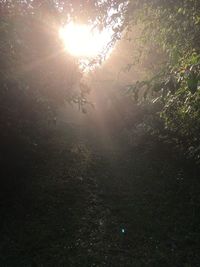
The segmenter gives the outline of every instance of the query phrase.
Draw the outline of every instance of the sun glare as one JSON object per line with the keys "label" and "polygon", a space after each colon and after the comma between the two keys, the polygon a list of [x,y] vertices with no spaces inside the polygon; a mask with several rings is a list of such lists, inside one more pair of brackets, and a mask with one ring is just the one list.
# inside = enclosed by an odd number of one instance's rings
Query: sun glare
{"label": "sun glare", "polygon": [[60,29],[59,34],[61,38],[64,42],[66,48],[69,53],[76,57],[81,58],[92,58],[97,56],[102,53],[102,51],[106,48],[107,44],[111,41],[112,34],[111,30],[105,30],[101,32],[95,29],[92,29],[92,27],[87,25],[76,24],[72,22],[70,22],[70,23]]}

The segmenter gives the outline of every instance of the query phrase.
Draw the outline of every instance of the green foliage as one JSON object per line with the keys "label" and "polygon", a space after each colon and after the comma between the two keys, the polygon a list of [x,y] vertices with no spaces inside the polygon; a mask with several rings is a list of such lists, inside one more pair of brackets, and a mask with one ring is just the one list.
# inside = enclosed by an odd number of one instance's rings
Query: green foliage
{"label": "green foliage", "polygon": [[[164,139],[176,144],[178,149],[188,156],[199,162],[200,154],[200,141],[199,136],[200,122],[199,118],[200,112],[200,104],[199,100],[200,96],[199,90],[200,80],[200,20],[200,2],[196,0],[186,1],[163,1],[165,0],[156,1],[152,0],[148,1],[131,1],[126,19],[126,24],[142,23],[143,27],[142,41],[147,44],[151,44],[153,48],[157,47],[168,57],[165,66],[161,66],[161,71],[156,73],[145,81],[141,81],[129,86],[127,91],[131,94],[136,102],[143,105],[150,103],[159,107],[160,117],[164,124],[164,128],[160,129],[160,136],[164,136],[161,132],[165,132]],[[154,114],[156,119],[157,113]]]}

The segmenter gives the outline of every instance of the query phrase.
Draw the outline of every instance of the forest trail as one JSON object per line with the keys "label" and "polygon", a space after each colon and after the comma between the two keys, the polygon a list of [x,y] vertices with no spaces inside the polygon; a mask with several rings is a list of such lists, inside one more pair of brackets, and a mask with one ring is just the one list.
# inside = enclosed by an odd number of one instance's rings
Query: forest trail
{"label": "forest trail", "polygon": [[95,0],[91,1],[67,0],[0,0],[0,204],[0,267],[200,267],[200,76],[200,0],[131,0]]}
{"label": "forest trail", "polygon": [[[96,177],[97,173],[96,164],[100,155],[91,155],[89,150],[84,145],[76,145],[59,150],[59,147],[52,147],[51,154],[44,160],[39,169],[36,167],[36,173],[31,185],[29,184],[20,195],[16,195],[10,199],[10,203],[1,203],[2,207],[7,205],[8,209],[1,211],[1,219],[0,265],[8,267],[13,266],[116,266],[124,266],[124,261],[126,257],[127,251],[119,247],[123,240],[121,229],[116,219],[111,213],[110,209],[102,197],[103,193],[98,184],[101,179]],[[99,175],[105,175],[104,171],[99,168]],[[72,157],[68,158],[70,152]],[[91,163],[95,161],[95,165]]]}
{"label": "forest trail", "polygon": [[[198,266],[199,258],[198,244],[199,240],[198,233],[199,223],[195,216],[198,211],[198,202],[195,210],[190,208],[190,193],[198,195],[198,186],[194,186],[195,191],[190,192],[186,175],[183,171],[167,160],[160,162],[161,154],[150,157],[141,148],[133,153],[126,153],[122,150],[102,147],[102,140],[97,139],[95,149],[87,143],[85,137],[83,142],[82,136],[68,135],[68,139],[62,137],[58,139],[58,133],[54,133],[56,138],[50,138],[46,145],[40,163],[32,174],[33,178],[29,178],[27,186],[23,187],[21,193],[6,199],[10,203],[0,203],[8,209],[1,211],[0,266],[10,267],[17,266],[70,266],[80,267],[105,266],[109,267],[176,266],[188,266],[187,262],[193,262],[193,267]],[[191,244],[191,240],[195,235],[197,241]],[[193,218],[194,224],[192,224],[189,218]],[[87,139],[91,141],[91,136]]]}

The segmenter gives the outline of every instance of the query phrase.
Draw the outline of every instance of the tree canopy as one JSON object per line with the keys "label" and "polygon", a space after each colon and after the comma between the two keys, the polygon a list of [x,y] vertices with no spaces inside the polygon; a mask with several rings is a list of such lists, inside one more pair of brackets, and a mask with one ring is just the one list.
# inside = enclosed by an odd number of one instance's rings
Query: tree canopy
{"label": "tree canopy", "polygon": [[[164,132],[160,135],[167,136],[168,141],[173,139],[176,145],[185,153],[190,157],[195,157],[198,162],[200,156],[199,151],[199,140],[198,133],[200,128],[199,115],[199,91],[200,69],[200,2],[195,0],[159,1],[155,0],[149,1],[131,1],[126,11],[124,26],[130,32],[132,25],[140,23],[142,27],[141,41],[144,46],[148,44],[150,50],[154,53],[159,50],[166,58],[156,71],[152,70],[146,80],[142,80],[128,86],[128,92],[134,95],[136,101],[145,104],[150,103],[154,106],[159,104],[160,118],[164,124],[163,128]],[[153,130],[157,132],[157,128]]]}

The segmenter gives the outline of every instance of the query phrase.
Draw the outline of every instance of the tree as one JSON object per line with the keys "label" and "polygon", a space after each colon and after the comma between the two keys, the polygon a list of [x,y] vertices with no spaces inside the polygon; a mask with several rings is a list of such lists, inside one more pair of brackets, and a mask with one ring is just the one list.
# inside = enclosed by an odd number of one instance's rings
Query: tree
{"label": "tree", "polygon": [[[67,102],[73,102],[83,105],[85,102],[86,86],[81,85],[81,80],[82,74],[76,60],[65,52],[62,42],[58,37],[59,28],[70,19],[93,23],[94,25],[105,26],[108,15],[108,9],[115,5],[115,1],[104,2],[94,1],[72,1],[50,0],[43,1],[39,0],[29,0],[25,1],[19,0],[0,0],[0,55],[1,59],[0,68],[0,103],[1,153],[0,158],[1,164],[6,166],[10,169],[9,165],[15,163],[16,167],[29,166],[26,162],[32,162],[33,154],[38,148],[38,144],[42,143],[45,119],[52,114],[54,116],[56,109]],[[78,91],[76,84],[80,84]],[[12,168],[14,173],[16,168]]]}
{"label": "tree", "polygon": [[[199,131],[200,127],[199,114],[199,92],[200,70],[200,2],[196,0],[183,0],[169,1],[161,0],[139,1],[135,0],[130,2],[126,13],[124,26],[128,29],[137,23],[141,24],[143,29],[142,34],[143,45],[148,44],[152,49],[159,50],[166,56],[166,61],[164,65],[160,67],[160,71],[152,72],[152,76],[135,84],[129,85],[128,89],[130,93],[136,96],[138,102],[149,103],[160,106],[160,119],[164,122],[163,134],[168,140],[176,144],[179,149],[188,156],[194,158],[199,162],[200,154],[200,146]],[[140,92],[140,97],[138,98],[138,92]],[[155,128],[152,132],[157,132]]]}

